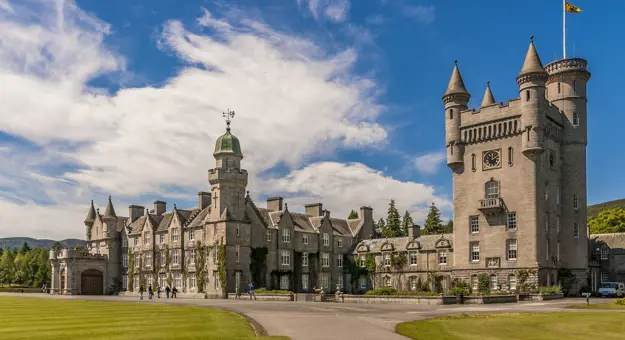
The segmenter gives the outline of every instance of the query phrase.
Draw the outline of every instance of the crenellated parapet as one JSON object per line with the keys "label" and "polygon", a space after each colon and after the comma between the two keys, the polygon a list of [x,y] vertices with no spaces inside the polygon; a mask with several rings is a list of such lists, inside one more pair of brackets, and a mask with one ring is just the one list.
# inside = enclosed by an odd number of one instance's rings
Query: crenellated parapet
{"label": "crenellated parapet", "polygon": [[208,171],[208,178],[211,185],[221,182],[243,183],[247,183],[248,175],[247,170],[243,169],[235,169],[231,168],[227,169],[219,168],[215,168]]}
{"label": "crenellated parapet", "polygon": [[587,81],[589,80],[591,75],[587,68],[587,60],[580,58],[571,58],[569,59],[557,60],[546,65],[544,69],[549,75],[549,81],[555,81],[560,76],[564,73],[574,73],[574,77],[575,76]]}
{"label": "crenellated parapet", "polygon": [[65,247],[55,250],[51,248],[49,255],[51,260],[81,259],[106,260],[106,255],[98,254],[93,254],[89,253],[87,249],[78,249],[70,247]]}

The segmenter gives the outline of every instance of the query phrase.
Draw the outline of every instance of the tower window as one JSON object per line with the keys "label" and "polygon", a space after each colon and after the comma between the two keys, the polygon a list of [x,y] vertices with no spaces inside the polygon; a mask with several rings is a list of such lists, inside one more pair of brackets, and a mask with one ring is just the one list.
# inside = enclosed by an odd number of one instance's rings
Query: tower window
{"label": "tower window", "polygon": [[472,171],[476,171],[476,155],[474,154],[472,154],[472,161],[471,159],[472,163]]}
{"label": "tower window", "polygon": [[486,198],[489,199],[499,198],[500,189],[499,186],[499,182],[492,180],[486,183]]}
{"label": "tower window", "polygon": [[574,127],[578,127],[579,125],[579,117],[577,112],[575,112],[573,113],[572,122]]}
{"label": "tower window", "polygon": [[573,208],[574,210],[578,210],[579,208],[579,198],[578,194],[574,194],[573,197]]}
{"label": "tower window", "polygon": [[559,95],[561,92],[561,84],[559,81],[557,84],[557,91]]}
{"label": "tower window", "polygon": [[576,91],[576,81],[573,81],[573,90]]}
{"label": "tower window", "polygon": [[508,149],[508,165],[511,166],[513,165],[513,149],[514,148],[510,147]]}
{"label": "tower window", "polygon": [[453,109],[450,109],[449,112],[449,118],[450,120],[453,119]]}
{"label": "tower window", "polygon": [[530,91],[528,90],[526,90],[526,101],[529,101],[530,99]]}

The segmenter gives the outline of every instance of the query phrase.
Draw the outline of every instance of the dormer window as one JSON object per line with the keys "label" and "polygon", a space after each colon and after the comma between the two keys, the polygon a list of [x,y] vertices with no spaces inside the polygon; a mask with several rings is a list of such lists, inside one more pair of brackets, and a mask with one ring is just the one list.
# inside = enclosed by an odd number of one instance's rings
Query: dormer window
{"label": "dormer window", "polygon": [[499,186],[499,182],[492,180],[486,183],[486,199],[492,199],[499,198],[500,190]]}

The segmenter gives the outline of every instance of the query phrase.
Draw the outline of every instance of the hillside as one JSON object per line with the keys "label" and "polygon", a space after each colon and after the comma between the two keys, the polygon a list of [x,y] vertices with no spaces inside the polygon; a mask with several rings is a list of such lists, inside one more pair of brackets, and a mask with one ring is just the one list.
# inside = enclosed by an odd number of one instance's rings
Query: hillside
{"label": "hillside", "polygon": [[620,208],[625,209],[625,199],[620,199],[618,200],[610,201],[588,206],[588,220],[597,216],[602,210],[620,207]]}
{"label": "hillside", "polygon": [[[18,248],[22,246],[23,242],[27,242],[30,248],[50,248],[54,244],[55,240],[43,239],[36,239],[25,237],[12,237],[10,238],[0,238],[0,248],[6,249],[7,248]],[[86,245],[85,241],[78,239],[67,239],[59,241],[63,246],[67,246]]]}

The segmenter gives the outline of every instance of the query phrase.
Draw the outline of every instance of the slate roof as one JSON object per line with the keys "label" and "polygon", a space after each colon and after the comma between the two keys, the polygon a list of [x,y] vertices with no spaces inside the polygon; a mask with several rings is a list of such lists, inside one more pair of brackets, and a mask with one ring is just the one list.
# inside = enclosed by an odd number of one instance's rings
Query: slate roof
{"label": "slate roof", "polygon": [[606,234],[590,234],[590,240],[596,243],[602,242],[609,246],[611,249],[618,248],[625,249],[625,233],[610,233]]}
{"label": "slate roof", "polygon": [[[296,230],[307,232],[317,232],[323,219],[323,216],[317,216],[315,217],[300,213],[289,212]],[[356,220],[346,220],[335,218],[329,218],[335,235],[350,236],[354,235],[353,231],[359,229],[362,223],[360,219]],[[265,208],[256,208],[259,212],[260,216],[269,227],[274,228],[278,225],[284,211],[270,211]],[[350,222],[354,226],[350,227]]]}
{"label": "slate roof", "polygon": [[121,232],[124,228],[129,218],[127,217],[119,217],[118,215],[117,219],[116,228],[116,232]]}
{"label": "slate roof", "polygon": [[151,214],[148,214],[140,217],[129,225],[130,230],[129,235],[140,235],[144,225],[145,225],[146,219],[150,218],[150,222],[157,227],[157,231],[161,222],[164,218],[164,214],[160,216]]}
{"label": "slate roof", "polygon": [[355,248],[354,254],[357,254],[357,249],[362,245],[368,246],[370,253],[381,253],[381,247],[388,242],[394,246],[395,251],[407,251],[407,245],[413,241],[417,241],[420,245],[422,250],[432,250],[436,249],[435,244],[442,238],[446,239],[449,243],[451,247],[453,247],[452,238],[453,234],[446,234],[440,235],[423,235],[416,239],[412,239],[409,237],[382,238],[374,239],[369,239],[361,241]]}

